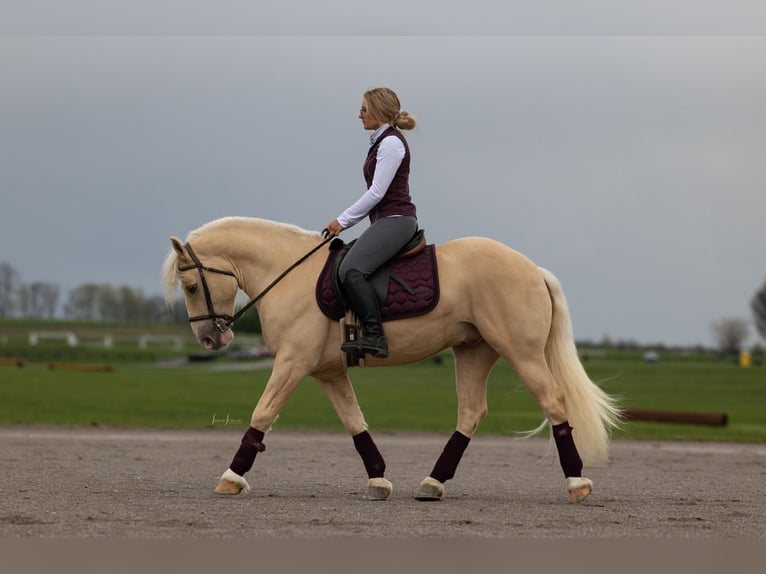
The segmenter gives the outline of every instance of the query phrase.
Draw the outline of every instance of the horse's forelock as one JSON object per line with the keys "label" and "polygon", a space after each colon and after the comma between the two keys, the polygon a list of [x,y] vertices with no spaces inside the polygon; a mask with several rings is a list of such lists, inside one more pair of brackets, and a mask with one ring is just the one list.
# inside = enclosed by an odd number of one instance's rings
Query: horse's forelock
{"label": "horse's forelock", "polygon": [[178,285],[177,263],[178,257],[174,249],[171,249],[164,262],[162,268],[162,279],[164,286],[165,300],[169,307],[174,304]]}

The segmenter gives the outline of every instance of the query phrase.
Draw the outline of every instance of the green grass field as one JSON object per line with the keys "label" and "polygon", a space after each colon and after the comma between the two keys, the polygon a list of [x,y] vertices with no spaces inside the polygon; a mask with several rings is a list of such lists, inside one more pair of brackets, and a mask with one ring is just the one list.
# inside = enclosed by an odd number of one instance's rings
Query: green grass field
{"label": "green grass field", "polygon": [[[0,367],[0,423],[28,423],[173,428],[237,427],[246,429],[253,408],[268,378],[269,370],[213,372],[220,360],[171,368],[161,368],[149,363],[117,363],[115,372],[107,373],[48,370],[45,364],[33,362],[22,368],[7,366]],[[619,438],[766,442],[766,367],[741,368],[730,362],[664,362],[648,364],[638,361],[587,360],[586,370],[607,392],[619,396],[624,407],[703,412],[726,412],[730,421],[726,427],[629,422],[615,436]],[[447,353],[441,365],[431,361],[412,366],[381,369],[353,369],[350,374],[372,432],[407,431],[449,433],[454,429],[456,405],[452,359]],[[508,365],[499,361],[491,375],[489,387],[489,414],[480,427],[480,433],[509,434],[534,428],[542,421],[542,413]],[[274,428],[283,429],[343,430],[325,397],[311,379],[305,380],[288,404]]]}

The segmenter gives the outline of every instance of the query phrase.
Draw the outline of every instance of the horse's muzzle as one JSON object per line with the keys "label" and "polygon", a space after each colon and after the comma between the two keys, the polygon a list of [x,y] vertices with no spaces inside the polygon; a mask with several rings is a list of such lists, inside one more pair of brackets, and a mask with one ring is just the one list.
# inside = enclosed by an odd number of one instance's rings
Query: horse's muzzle
{"label": "horse's muzzle", "polygon": [[230,344],[234,337],[232,330],[228,329],[221,331],[213,322],[206,323],[200,327],[196,334],[198,341],[205,349],[212,350],[217,350],[225,347]]}

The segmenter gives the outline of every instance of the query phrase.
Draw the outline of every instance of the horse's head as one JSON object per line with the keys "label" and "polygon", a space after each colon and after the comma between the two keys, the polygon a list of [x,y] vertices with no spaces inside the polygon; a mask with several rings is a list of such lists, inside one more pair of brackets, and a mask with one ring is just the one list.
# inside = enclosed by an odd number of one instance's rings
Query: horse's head
{"label": "horse's head", "polygon": [[230,327],[239,285],[238,280],[230,264],[224,258],[203,254],[201,260],[188,242],[184,244],[176,237],[171,237],[172,250],[165,263],[164,270],[168,299],[174,298],[178,283],[180,284],[192,329],[199,343],[207,349],[216,350],[227,346],[232,340],[234,336]]}

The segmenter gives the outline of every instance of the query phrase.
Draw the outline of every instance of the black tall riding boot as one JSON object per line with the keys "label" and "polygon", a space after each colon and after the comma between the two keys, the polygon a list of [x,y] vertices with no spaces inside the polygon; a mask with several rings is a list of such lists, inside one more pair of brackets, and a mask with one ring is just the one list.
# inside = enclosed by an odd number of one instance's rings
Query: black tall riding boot
{"label": "black tall riding boot", "polygon": [[342,344],[342,350],[349,352],[361,350],[375,357],[384,358],[388,356],[388,347],[381,321],[377,297],[373,287],[359,270],[351,269],[346,275],[343,285],[346,295],[353,309],[363,326],[363,337],[357,341]]}

